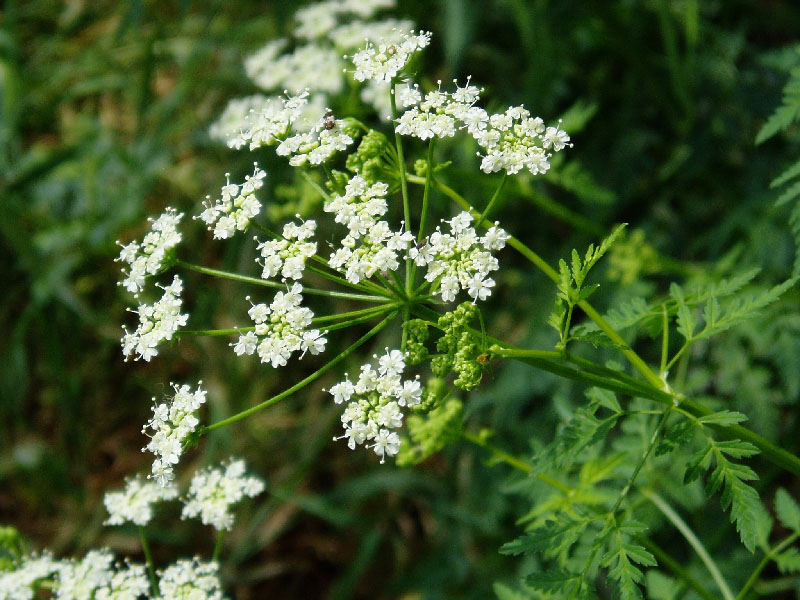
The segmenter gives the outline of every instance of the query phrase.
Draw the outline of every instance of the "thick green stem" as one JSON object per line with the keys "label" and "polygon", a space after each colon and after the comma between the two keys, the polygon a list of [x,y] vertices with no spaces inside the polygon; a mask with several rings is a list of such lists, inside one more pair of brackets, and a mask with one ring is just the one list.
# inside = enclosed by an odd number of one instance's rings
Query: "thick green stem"
{"label": "thick green stem", "polygon": [[734,600],[734,596],[713,559],[709,554],[702,543],[697,537],[692,530],[680,516],[660,495],[653,491],[642,487],[639,492],[652,502],[655,507],[676,527],[695,551],[706,567],[719,588],[722,595],[725,600]]}
{"label": "thick green stem", "polygon": [[290,388],[259,404],[221,421],[198,429],[199,436],[241,420],[266,408],[284,399],[312,382],[341,362],[366,342],[388,325],[396,313],[392,313],[385,318],[368,332],[340,354],[325,365]]}
{"label": "thick green stem", "polygon": [[147,566],[152,590],[154,597],[159,596],[159,588],[152,555],[143,526],[138,526],[141,543]]}
{"label": "thick green stem", "polygon": [[[204,274],[210,275],[215,277],[277,289],[286,290],[286,284],[238,274],[193,264],[180,260],[176,260],[175,264],[180,267]],[[371,302],[386,302],[386,296],[381,296],[316,289],[317,288],[304,287],[303,294],[325,296],[329,297],[362,301]]]}

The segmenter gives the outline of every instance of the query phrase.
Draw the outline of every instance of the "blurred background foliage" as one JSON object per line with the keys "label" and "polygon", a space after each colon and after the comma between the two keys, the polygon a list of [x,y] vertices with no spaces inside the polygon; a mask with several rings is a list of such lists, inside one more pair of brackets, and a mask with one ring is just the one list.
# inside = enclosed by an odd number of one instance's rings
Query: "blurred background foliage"
{"label": "blurred background foliage", "polygon": [[[148,216],[170,205],[194,216],[206,194],[216,194],[227,170],[238,176],[251,170],[252,157],[212,143],[206,131],[230,99],[257,92],[243,72],[242,57],[291,29],[292,2],[7,0],[0,11],[0,261],[3,300],[0,304],[0,522],[19,528],[29,549],[49,547],[60,556],[103,544],[140,559],[136,531],[103,528],[102,494],[145,465],[140,428],[150,411],[149,397],[164,394],[170,382],[203,379],[210,392],[209,421],[263,400],[315,367],[311,359],[280,372],[235,357],[220,340],[183,340],[150,364],[122,362],[118,342],[128,300],[117,287],[116,241],[142,236]],[[616,222],[630,222],[628,238],[612,252],[596,303],[605,308],[630,297],[664,292],[670,280],[714,280],[742,266],[762,266],[758,281],[765,286],[787,278],[796,254],[785,210],[774,207],[769,184],[798,154],[800,137],[792,130],[756,148],[755,135],[777,105],[790,69],[799,63],[800,7],[793,1],[618,0],[596,3],[561,0],[401,0],[393,16],[407,17],[436,34],[424,61],[425,85],[472,75],[491,109],[522,103],[549,121],[561,116],[576,145],[546,178],[516,177],[498,214],[510,231],[552,261],[603,236]],[[336,380],[334,376],[234,427],[217,432],[187,458],[199,465],[237,453],[268,480],[268,494],[242,511],[224,552],[223,570],[235,598],[486,598],[495,580],[512,581],[524,566],[496,550],[516,533],[515,519],[530,508],[524,497],[509,492],[506,467],[487,465],[482,450],[459,443],[415,469],[399,469],[329,441],[338,427],[338,411],[318,389]],[[697,350],[705,366],[688,370],[688,389],[722,398],[749,415],[756,431],[797,452],[800,429],[794,406],[800,393],[800,317],[776,321],[798,298],[795,293],[757,322]],[[495,376],[468,399],[468,428],[491,427],[498,445],[522,456],[544,442],[583,399],[582,389],[526,367],[496,364]],[[494,336],[532,347],[550,347],[556,339],[544,323],[554,301],[554,286],[508,250],[487,317]],[[231,326],[246,320],[242,286],[189,278],[186,300],[194,327]],[[245,240],[219,245],[186,219],[183,250],[203,264],[252,271],[253,245]],[[481,207],[497,183],[477,173],[474,149],[457,142],[439,146],[440,157],[454,162],[441,176]],[[178,521],[177,514],[163,514],[154,533],[157,561],[211,550],[212,534]],[[266,204],[288,203],[289,215],[309,202],[284,163],[265,154],[257,159],[269,171]],[[718,520],[721,547],[732,529],[716,507],[695,504],[695,524]],[[786,481],[768,473],[761,481],[763,498]],[[345,347],[359,331],[336,338],[329,352]],[[436,198],[439,213],[451,210],[443,198]],[[645,338],[640,351],[656,361]],[[661,545],[677,545],[666,530]]]}

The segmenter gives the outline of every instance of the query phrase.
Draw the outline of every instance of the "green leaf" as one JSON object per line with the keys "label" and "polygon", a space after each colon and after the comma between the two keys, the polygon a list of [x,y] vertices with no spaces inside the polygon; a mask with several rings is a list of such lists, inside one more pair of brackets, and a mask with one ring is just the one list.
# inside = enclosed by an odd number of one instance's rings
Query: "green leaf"
{"label": "green leaf", "polygon": [[770,183],[770,188],[775,188],[779,187],[783,185],[792,179],[800,175],[800,159],[791,166],[785,170],[776,178]]}
{"label": "green leaf", "polygon": [[776,206],[779,207],[797,198],[800,194],[800,181],[794,183],[785,190],[777,199],[775,203]]}
{"label": "green leaf", "polygon": [[495,582],[493,585],[493,590],[498,600],[529,600],[533,597],[529,594],[515,590],[508,586],[500,582]]}
{"label": "green leaf", "polygon": [[648,566],[655,566],[657,563],[653,555],[643,547],[632,541],[630,536],[631,532],[636,532],[642,530],[644,526],[635,522],[628,522],[614,528],[606,535],[600,534],[600,540],[607,543],[606,550],[600,561],[600,565],[604,567],[610,567],[607,577],[609,584],[615,586],[614,597],[623,600],[637,600],[643,598],[640,586],[644,581],[644,576],[641,570],[637,565]]}
{"label": "green leaf", "polygon": [[562,594],[565,599],[577,586],[580,579],[580,574],[571,572],[564,569],[557,569],[530,574],[525,579],[526,583],[535,589],[549,593]]}
{"label": "green leaf", "polygon": [[796,548],[792,547],[777,555],[774,558],[780,572],[784,574],[800,572],[800,551]]}
{"label": "green leaf", "polygon": [[775,504],[776,514],[781,524],[788,529],[798,532],[800,532],[800,507],[797,503],[784,488],[779,488],[776,494]]}
{"label": "green leaf", "polygon": [[560,556],[565,561],[570,549],[575,544],[590,522],[588,519],[575,519],[563,513],[558,513],[557,521],[551,522],[513,541],[503,545],[500,549],[500,554],[513,555],[540,553],[549,558]]}
{"label": "green leaf", "polygon": [[622,408],[614,392],[604,389],[596,387],[591,387],[585,393],[586,397],[594,404],[605,407],[615,413],[622,413]]}
{"label": "green leaf", "polygon": [[675,449],[687,445],[691,442],[694,431],[695,423],[687,419],[683,419],[672,425],[667,427],[661,440],[654,450],[655,457],[670,453]]}
{"label": "green leaf", "polygon": [[782,104],[769,118],[757,135],[755,142],[757,145],[762,143],[779,132],[786,129],[800,117],[800,67],[796,67],[790,71],[790,77],[783,90],[783,95]]}
{"label": "green leaf", "polygon": [[741,413],[727,410],[721,411],[700,417],[698,421],[703,424],[712,424],[725,427],[743,422],[747,420],[747,416]]}
{"label": "green leaf", "polygon": [[683,589],[683,586],[675,580],[654,569],[649,569],[646,574],[646,586],[648,598],[652,600],[676,600]]}

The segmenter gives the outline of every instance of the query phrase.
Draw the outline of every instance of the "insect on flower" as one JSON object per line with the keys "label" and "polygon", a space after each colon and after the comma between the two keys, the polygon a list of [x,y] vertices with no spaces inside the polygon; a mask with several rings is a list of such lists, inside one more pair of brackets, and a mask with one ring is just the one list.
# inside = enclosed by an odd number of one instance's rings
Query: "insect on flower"
{"label": "insect on flower", "polygon": [[323,118],[323,125],[324,129],[329,130],[334,129],[335,125],[335,119],[333,111],[327,110]]}

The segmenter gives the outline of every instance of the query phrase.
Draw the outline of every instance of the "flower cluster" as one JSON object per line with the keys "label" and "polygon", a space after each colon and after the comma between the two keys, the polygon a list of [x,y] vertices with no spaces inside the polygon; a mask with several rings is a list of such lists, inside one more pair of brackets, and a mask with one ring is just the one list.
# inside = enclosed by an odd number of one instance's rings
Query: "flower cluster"
{"label": "flower cluster", "polygon": [[[260,110],[254,110],[246,117],[241,130],[228,140],[228,146],[238,149],[249,144],[249,149],[253,150],[263,146],[277,145],[276,152],[279,156],[289,156],[289,163],[293,166],[300,166],[306,164],[321,164],[326,161],[337,151],[345,150],[354,140],[345,130],[345,122],[334,118],[329,110],[316,107],[312,113],[309,108],[308,92],[304,90],[294,96],[290,96],[265,103]],[[294,129],[294,135],[290,135]]]}
{"label": "flower cluster", "polygon": [[165,599],[208,600],[222,600],[223,596],[218,574],[218,564],[214,562],[203,562],[195,558],[191,560],[180,560],[160,572],[159,588],[161,597]]}
{"label": "flower cluster", "polygon": [[294,94],[301,93],[306,87],[312,87],[319,92],[337,94],[344,89],[344,81],[340,74],[341,68],[341,53],[332,47],[311,44],[298,47],[295,51],[289,54],[280,54],[286,46],[286,40],[278,39],[270,42],[257,52],[246,59],[244,64],[246,73],[259,88],[266,90],[282,88]]}
{"label": "flower cluster", "polygon": [[[206,400],[206,391],[201,389],[201,381],[193,392],[188,385],[179,386],[171,384],[176,393],[170,401],[153,406],[153,417],[145,425],[142,432],[152,438],[143,451],[150,451],[156,455],[150,477],[154,478],[160,486],[167,486],[174,477],[173,466],[178,463],[183,450],[183,443],[200,423],[195,413]],[[148,434],[148,428],[152,433]]]}
{"label": "flower cluster", "polygon": [[365,47],[357,51],[351,58],[355,69],[352,75],[356,81],[376,80],[388,83],[394,80],[415,53],[424,48],[430,43],[431,33],[422,31],[416,32],[412,31],[406,34],[397,42],[381,40],[377,45],[368,41]]}
{"label": "flower cluster", "polygon": [[506,112],[480,118],[479,109],[473,112],[476,118],[468,124],[468,130],[485,152],[480,168],[487,173],[504,170],[509,174],[516,174],[525,167],[534,175],[545,173],[550,167],[549,159],[551,155],[547,150],[560,151],[569,144],[569,135],[557,127],[545,127],[543,120],[538,117],[532,118],[528,110],[521,106],[507,108]]}
{"label": "flower cluster", "polygon": [[485,236],[479,238],[472,224],[472,218],[466,210],[449,221],[450,233],[443,233],[438,227],[421,248],[413,247],[409,252],[409,257],[413,259],[418,266],[427,266],[427,271],[425,277],[426,281],[433,282],[444,302],[453,302],[460,290],[465,290],[474,301],[487,299],[495,282],[487,275],[499,268],[498,261],[490,252],[503,248],[509,236],[496,224],[488,230]]}
{"label": "flower cluster", "polygon": [[19,564],[15,565],[16,568],[0,572],[0,598],[11,600],[34,600],[34,595],[33,587],[37,581],[46,579],[59,571],[59,562],[55,560],[49,554],[26,556]]}
{"label": "flower cluster", "polygon": [[152,357],[158,355],[157,347],[163,341],[170,341],[177,330],[186,324],[188,318],[188,314],[181,314],[182,304],[182,281],[176,274],[171,284],[167,286],[158,285],[164,292],[162,298],[151,305],[140,304],[136,310],[128,309],[139,315],[139,323],[134,331],[130,332],[123,325],[124,334],[121,340],[123,354],[127,359],[133,356],[134,360],[142,359],[149,362]]}
{"label": "flower cluster", "polygon": [[302,131],[283,140],[276,149],[276,153],[281,156],[290,156],[289,162],[290,166],[301,166],[305,164],[318,165],[327,161],[335,152],[346,150],[349,145],[353,143],[353,139],[345,130],[345,121],[335,119],[332,112],[326,110],[325,114],[319,119],[306,131]]}
{"label": "flower cluster", "polygon": [[[334,34],[340,16],[352,13],[363,19],[367,19],[373,16],[378,10],[394,7],[394,0],[328,0],[313,4],[297,11],[295,17],[297,23],[295,34],[298,38],[311,40]],[[359,21],[355,23],[360,26],[366,24]]]}
{"label": "flower cluster", "polygon": [[341,418],[345,432],[343,436],[334,439],[347,439],[349,448],[355,449],[356,445],[372,442],[365,447],[373,449],[383,464],[386,456],[393,456],[399,451],[400,439],[397,433],[391,430],[400,428],[404,420],[400,407],[413,407],[420,403],[422,391],[418,379],[402,381],[402,375],[405,368],[404,355],[398,350],[387,350],[385,355],[379,358],[377,371],[368,364],[361,367],[361,372],[355,384],[347,378],[331,387],[329,391],[336,404],[348,403]]}
{"label": "flower cluster", "polygon": [[[0,598],[4,600],[31,600],[41,597],[37,588],[48,589],[47,596],[59,600],[135,600],[152,597],[145,565],[115,562],[112,552],[105,550],[91,550],[80,560],[55,560],[49,554],[26,556],[9,570],[0,573]],[[168,600],[186,599],[191,600],[223,600],[217,563],[205,563],[194,560],[180,560],[160,572],[159,599]]]}
{"label": "flower cluster", "polygon": [[128,521],[140,526],[148,525],[153,516],[153,505],[161,501],[177,498],[178,494],[177,489],[170,485],[163,487],[156,482],[146,481],[140,477],[136,477],[128,481],[124,491],[109,492],[105,494],[104,503],[110,515],[104,524],[111,525],[121,525]]}
{"label": "flower cluster", "polygon": [[402,135],[412,136],[424,140],[436,137],[452,137],[461,124],[473,121],[477,111],[483,110],[473,106],[479,98],[480,90],[468,81],[465,86],[456,88],[455,92],[444,92],[439,88],[427,93],[423,100],[417,87],[406,86],[401,101],[398,93],[398,99],[402,105],[409,106],[419,103],[406,111],[397,119],[396,132]]}
{"label": "flower cluster", "polygon": [[143,565],[128,564],[123,568],[113,566],[114,556],[107,550],[90,550],[81,561],[67,560],[60,562],[58,570],[58,578],[55,588],[57,600],[110,600],[120,598],[128,598],[135,599],[147,594],[149,589],[149,582]]}
{"label": "flower cluster", "polygon": [[313,220],[308,220],[299,225],[295,223],[288,223],[284,226],[282,234],[283,239],[270,240],[259,243],[257,250],[261,253],[262,278],[267,279],[274,277],[280,273],[283,278],[297,280],[302,277],[305,267],[306,260],[314,255],[317,249],[317,243],[306,241],[314,235],[317,223]]}
{"label": "flower cluster", "polygon": [[232,237],[236,230],[243,231],[248,227],[251,219],[258,215],[261,208],[260,202],[256,199],[255,192],[262,187],[266,172],[258,167],[257,163],[254,163],[254,172],[252,176],[246,176],[245,181],[242,185],[232,184],[226,172],[226,185],[221,188],[221,198],[213,204],[209,195],[204,210],[199,217],[213,233],[214,239],[226,239]]}
{"label": "flower cluster", "polygon": [[309,308],[301,306],[303,286],[295,282],[286,292],[278,292],[269,306],[263,303],[253,305],[247,313],[256,325],[253,330],[240,335],[238,343],[232,344],[237,355],[257,353],[263,363],[269,362],[275,368],[286,365],[288,360],[294,352],[301,351],[304,355],[307,351],[314,355],[324,352],[327,340],[318,329],[307,329],[312,322],[313,313]]}
{"label": "flower cluster", "polygon": [[245,475],[245,460],[233,460],[223,468],[210,468],[198,471],[193,477],[190,486],[189,495],[185,502],[181,518],[192,518],[199,515],[203,524],[211,525],[218,530],[229,530],[233,524],[234,516],[230,508],[245,497],[254,497],[264,491],[264,483],[258,478]]}
{"label": "flower cluster", "polygon": [[308,91],[302,91],[296,95],[277,98],[264,104],[261,109],[252,111],[245,120],[242,130],[228,140],[228,146],[237,149],[249,144],[250,150],[265,146],[270,146],[280,143],[288,134],[294,123],[303,118],[308,104]]}
{"label": "flower cluster", "polygon": [[167,252],[181,241],[181,235],[177,230],[177,226],[184,214],[168,207],[156,220],[148,219],[152,224],[151,231],[146,234],[141,243],[134,242],[124,245],[117,260],[128,264],[128,270],[122,269],[124,279],[119,283],[130,292],[137,293],[144,288],[145,279],[146,275],[154,275],[160,271]]}
{"label": "flower cluster", "polygon": [[344,273],[348,281],[355,284],[379,271],[396,270],[399,266],[398,253],[407,249],[413,238],[410,232],[393,232],[386,221],[377,220],[386,213],[388,207],[385,196],[388,192],[388,186],[384,183],[377,183],[370,186],[365,179],[357,175],[347,183],[344,196],[337,195],[325,204],[324,210],[335,214],[335,221],[346,226],[349,230],[348,235],[341,241],[341,246],[331,254],[329,261],[330,266]]}

